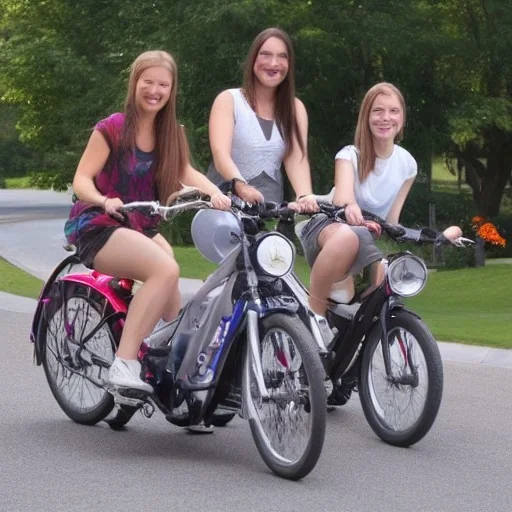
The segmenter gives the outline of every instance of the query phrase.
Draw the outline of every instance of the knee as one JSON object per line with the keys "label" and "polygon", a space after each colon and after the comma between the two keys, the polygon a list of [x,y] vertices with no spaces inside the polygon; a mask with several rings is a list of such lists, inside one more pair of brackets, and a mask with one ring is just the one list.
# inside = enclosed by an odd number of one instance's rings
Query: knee
{"label": "knee", "polygon": [[356,233],[355,233],[346,225],[341,225],[332,240],[332,246],[337,254],[357,253],[360,244],[360,240]]}
{"label": "knee", "polygon": [[168,286],[172,286],[177,284],[179,277],[180,273],[180,269],[175,259],[171,257],[167,258],[154,269],[153,276],[161,281],[162,285]]}

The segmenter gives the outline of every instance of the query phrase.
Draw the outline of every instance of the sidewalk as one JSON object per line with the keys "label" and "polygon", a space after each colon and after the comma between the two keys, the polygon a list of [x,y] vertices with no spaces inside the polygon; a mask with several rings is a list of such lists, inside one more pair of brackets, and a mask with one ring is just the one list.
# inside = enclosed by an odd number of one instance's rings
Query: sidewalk
{"label": "sidewalk", "polygon": [[[512,369],[512,350],[484,347],[445,342],[438,342],[439,347],[443,361],[455,362],[467,364],[473,364]],[[18,296],[10,294],[4,292],[0,292],[0,310],[22,313],[33,314],[37,301],[33,299]],[[201,280],[187,279],[180,279],[180,287],[185,298],[185,294],[191,295],[201,284]]]}

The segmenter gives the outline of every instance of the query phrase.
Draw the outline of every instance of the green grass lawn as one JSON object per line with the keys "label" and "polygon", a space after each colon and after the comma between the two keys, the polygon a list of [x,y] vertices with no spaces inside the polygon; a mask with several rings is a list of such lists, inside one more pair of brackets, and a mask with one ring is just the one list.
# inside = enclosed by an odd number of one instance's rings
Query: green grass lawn
{"label": "green grass lawn", "polygon": [[[470,344],[512,348],[512,303],[511,299],[512,281],[512,265],[490,265],[482,268],[437,272],[430,273],[426,289],[419,295],[407,300],[407,305],[422,317],[437,339],[445,341],[457,341]],[[27,274],[0,258],[0,290],[37,299],[43,282]],[[181,277],[204,279],[215,270],[216,265],[202,258],[194,247],[175,247],[174,251],[181,270]],[[295,269],[300,279],[307,285],[309,281],[309,269],[303,257],[298,257]]]}
{"label": "green grass lawn", "polygon": [[12,265],[0,257],[0,291],[1,291],[32,298],[37,298],[42,288],[43,282],[37,278]]}
{"label": "green grass lawn", "polygon": [[16,177],[6,178],[5,181],[5,185],[7,189],[22,189],[31,188],[30,179],[29,175],[24,177]]}
{"label": "green grass lawn", "polygon": [[431,273],[425,289],[421,294],[406,301],[409,307],[420,314],[437,339],[447,341],[460,341],[465,343],[512,348],[512,302],[511,298],[512,280],[512,265],[493,265],[480,268],[472,268]]}

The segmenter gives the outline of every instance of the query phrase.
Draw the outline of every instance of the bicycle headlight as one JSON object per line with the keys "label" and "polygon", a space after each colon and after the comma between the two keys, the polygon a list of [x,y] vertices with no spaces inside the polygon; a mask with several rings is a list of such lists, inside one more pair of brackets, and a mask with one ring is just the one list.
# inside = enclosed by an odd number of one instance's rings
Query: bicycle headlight
{"label": "bicycle headlight", "polygon": [[423,261],[419,258],[413,255],[401,255],[392,261],[389,265],[387,273],[388,284],[393,292],[403,297],[409,297],[418,294],[425,286],[427,279],[427,269]]}
{"label": "bicycle headlight", "polygon": [[260,238],[257,244],[256,253],[256,259],[258,264],[262,271],[271,276],[280,277],[286,274],[293,268],[295,256],[295,249],[291,242],[283,236],[277,233],[270,233]]}

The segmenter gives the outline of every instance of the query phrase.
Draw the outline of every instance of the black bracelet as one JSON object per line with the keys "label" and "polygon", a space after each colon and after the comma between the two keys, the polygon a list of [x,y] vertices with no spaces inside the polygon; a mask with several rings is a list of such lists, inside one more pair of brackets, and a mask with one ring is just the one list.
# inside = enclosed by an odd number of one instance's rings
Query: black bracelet
{"label": "black bracelet", "polygon": [[232,193],[234,193],[236,192],[235,187],[236,183],[239,182],[244,183],[242,184],[247,184],[247,182],[245,179],[236,177],[231,180],[231,189]]}
{"label": "black bracelet", "polygon": [[313,195],[313,193],[309,193],[307,194],[301,195],[297,197],[297,200],[299,200],[303,198],[304,197],[311,195]]}

